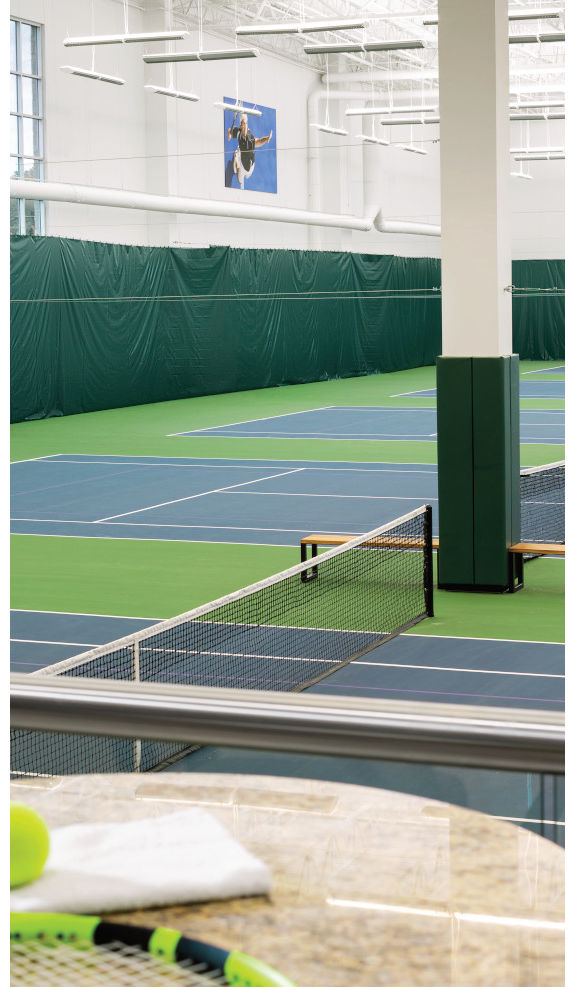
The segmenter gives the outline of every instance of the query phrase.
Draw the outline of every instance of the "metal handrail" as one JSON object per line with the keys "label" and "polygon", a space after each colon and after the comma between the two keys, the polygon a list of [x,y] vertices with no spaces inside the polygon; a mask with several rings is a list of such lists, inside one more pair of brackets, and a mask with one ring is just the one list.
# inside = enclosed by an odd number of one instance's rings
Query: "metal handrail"
{"label": "metal handrail", "polygon": [[15,673],[11,677],[11,726],[17,729],[182,742],[188,744],[213,745],[460,766],[563,774],[564,770],[564,715],[556,712],[352,698],[253,691],[62,677],[38,678]]}

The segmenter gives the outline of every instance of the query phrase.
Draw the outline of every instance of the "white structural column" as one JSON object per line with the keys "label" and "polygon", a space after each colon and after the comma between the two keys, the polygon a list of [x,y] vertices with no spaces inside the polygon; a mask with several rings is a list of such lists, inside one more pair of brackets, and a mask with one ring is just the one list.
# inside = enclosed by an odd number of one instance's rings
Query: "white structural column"
{"label": "white structural column", "polygon": [[439,0],[439,52],[442,266],[442,335],[444,356],[502,356],[512,353],[512,327],[511,292],[504,290],[511,282],[511,243],[509,189],[510,181],[508,0]]}

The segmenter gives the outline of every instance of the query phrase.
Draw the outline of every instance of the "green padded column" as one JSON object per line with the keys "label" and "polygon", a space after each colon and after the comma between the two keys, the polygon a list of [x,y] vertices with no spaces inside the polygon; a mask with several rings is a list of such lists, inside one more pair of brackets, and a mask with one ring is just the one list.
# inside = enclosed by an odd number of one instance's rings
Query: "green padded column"
{"label": "green padded column", "polygon": [[472,358],[439,357],[437,363],[438,488],[440,551],[438,558],[438,585],[443,588],[451,584],[468,585],[474,582],[474,554],[472,549],[474,537],[473,428],[472,389]]}
{"label": "green padded column", "polygon": [[519,445],[519,369],[517,356],[501,357],[441,357],[438,361],[438,456],[439,478],[439,584],[442,588],[504,590],[508,587],[508,546],[520,539]]}

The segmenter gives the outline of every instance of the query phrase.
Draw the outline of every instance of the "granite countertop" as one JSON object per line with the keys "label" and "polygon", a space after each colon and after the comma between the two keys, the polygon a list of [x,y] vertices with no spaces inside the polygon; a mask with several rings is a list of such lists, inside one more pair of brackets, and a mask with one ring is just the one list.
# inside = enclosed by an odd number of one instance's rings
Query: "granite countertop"
{"label": "granite countertop", "polygon": [[298,987],[560,987],[564,984],[564,853],[561,848],[526,830],[465,809],[428,799],[366,787],[302,779],[218,774],[173,773],[77,776],[18,780],[11,784],[11,796],[39,809],[51,827],[83,821],[98,822],[144,818],[199,804],[220,820],[238,840],[270,866],[274,884],[271,897],[244,898],[136,912],[121,917],[136,923],[171,925],[192,936],[257,955],[293,979]]}

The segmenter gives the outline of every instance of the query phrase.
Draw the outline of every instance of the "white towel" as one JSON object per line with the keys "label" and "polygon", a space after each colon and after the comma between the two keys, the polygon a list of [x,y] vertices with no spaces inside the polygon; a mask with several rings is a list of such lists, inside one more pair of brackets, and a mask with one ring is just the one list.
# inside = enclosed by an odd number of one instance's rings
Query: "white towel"
{"label": "white towel", "polygon": [[80,824],[52,829],[50,854],[43,874],[32,884],[11,891],[11,911],[45,911],[90,914],[269,893],[272,880],[267,866],[255,857],[231,836],[220,822],[203,809],[191,808],[158,817],[120,823]]}

